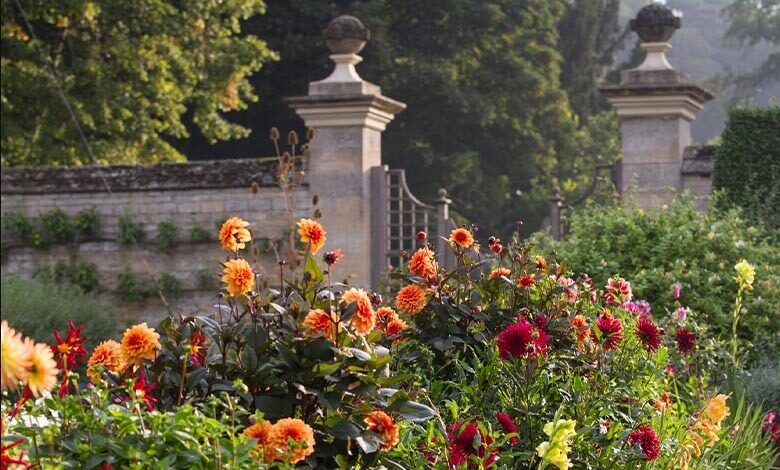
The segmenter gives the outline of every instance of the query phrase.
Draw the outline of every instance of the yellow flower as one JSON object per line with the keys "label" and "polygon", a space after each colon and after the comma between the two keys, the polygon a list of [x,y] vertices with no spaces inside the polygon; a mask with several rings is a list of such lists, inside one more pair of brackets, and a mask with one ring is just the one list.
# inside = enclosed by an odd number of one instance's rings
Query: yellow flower
{"label": "yellow flower", "polygon": [[753,284],[754,280],[755,270],[753,266],[745,260],[743,259],[734,266],[737,273],[737,277],[735,279],[738,283],[750,286]]}
{"label": "yellow flower", "polygon": [[240,249],[244,249],[247,242],[251,241],[251,235],[247,227],[249,223],[237,217],[233,217],[226,220],[223,224],[219,232],[219,239],[224,249],[230,252],[235,252]]}
{"label": "yellow flower", "polygon": [[40,343],[34,344],[30,338],[26,338],[27,347],[31,350],[30,360],[31,364],[30,372],[27,381],[27,386],[35,397],[39,396],[45,391],[49,391],[57,384],[57,375],[59,371],[51,349],[49,345]]}
{"label": "yellow flower", "polygon": [[720,423],[724,418],[730,414],[730,410],[726,403],[728,396],[723,394],[719,394],[710,400],[705,409],[705,413],[716,423]]}
{"label": "yellow flower", "polygon": [[2,390],[12,390],[17,388],[20,382],[26,382],[31,365],[30,358],[32,352],[29,348],[29,345],[23,341],[20,333],[9,327],[6,321],[2,321],[1,325],[0,340],[0,383]]}
{"label": "yellow flower", "polygon": [[121,342],[121,348],[122,358],[125,364],[141,366],[142,360],[155,360],[157,350],[162,349],[159,340],[160,336],[153,328],[149,328],[146,322],[128,328],[124,333]]}
{"label": "yellow flower", "polygon": [[449,241],[450,243],[464,249],[467,249],[473,245],[474,241],[473,235],[469,229],[463,228],[457,228],[451,231]]}
{"label": "yellow flower", "polygon": [[560,419],[559,421],[546,423],[543,429],[544,433],[551,437],[549,440],[537,446],[536,450],[542,461],[540,468],[544,467],[545,463],[549,463],[559,468],[559,470],[566,470],[572,467],[572,465],[568,458],[568,453],[570,449],[568,441],[577,434],[575,430],[576,424],[576,420],[566,420]]}
{"label": "yellow flower", "polygon": [[[271,448],[276,453],[275,458],[290,464],[294,464],[301,461],[314,452],[315,441],[312,428],[300,419],[285,418],[278,421],[273,425],[270,431],[268,441]],[[296,443],[292,446],[288,445],[290,441]]]}
{"label": "yellow flower", "polygon": [[314,255],[324,246],[327,232],[324,229],[320,223],[310,219],[301,219],[297,224],[301,242],[309,245],[310,254]]}
{"label": "yellow flower", "polygon": [[125,365],[120,344],[113,340],[107,340],[96,346],[87,363],[87,374],[94,384],[99,382],[103,379],[95,366],[100,365],[107,370],[114,373],[118,373],[125,369]]}
{"label": "yellow flower", "polygon": [[254,273],[249,263],[242,259],[236,259],[225,262],[224,267],[222,281],[226,284],[229,295],[234,296],[239,296],[247,293],[254,288]]}

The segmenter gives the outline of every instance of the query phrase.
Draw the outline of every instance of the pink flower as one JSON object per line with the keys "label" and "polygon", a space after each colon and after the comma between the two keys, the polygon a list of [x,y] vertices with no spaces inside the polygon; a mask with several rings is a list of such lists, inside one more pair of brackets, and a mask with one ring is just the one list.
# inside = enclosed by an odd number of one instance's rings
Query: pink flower
{"label": "pink flower", "polygon": [[630,302],[632,298],[632,290],[629,282],[622,278],[617,279],[610,278],[608,282],[604,296],[606,302],[613,305],[620,305],[626,302]]}
{"label": "pink flower", "polygon": [[573,279],[565,277],[559,277],[557,281],[557,285],[564,288],[564,291],[566,295],[568,303],[572,303],[576,302],[579,292],[578,287]]}
{"label": "pink flower", "polygon": [[535,357],[540,354],[546,356],[548,337],[544,331],[535,327],[524,318],[522,318],[516,323],[509,326],[497,335],[497,344],[501,359],[504,360],[516,359],[526,357]]}
{"label": "pink flower", "polygon": [[687,317],[688,311],[689,310],[685,307],[680,307],[675,311],[678,320],[681,321],[685,321]]}
{"label": "pink flower", "polygon": [[680,283],[677,282],[673,284],[673,290],[672,295],[673,299],[677,300],[680,298],[681,292],[681,287]]}
{"label": "pink flower", "polygon": [[677,371],[675,367],[673,365],[669,364],[665,367],[664,371],[669,374],[673,376],[677,375]]}

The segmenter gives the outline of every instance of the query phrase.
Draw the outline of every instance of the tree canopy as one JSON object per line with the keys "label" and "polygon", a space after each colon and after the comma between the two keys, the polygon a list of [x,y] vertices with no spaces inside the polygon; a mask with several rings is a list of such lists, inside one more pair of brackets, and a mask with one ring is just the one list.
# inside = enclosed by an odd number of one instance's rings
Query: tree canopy
{"label": "tree canopy", "polygon": [[2,165],[93,163],[64,102],[66,98],[99,162],[130,163],[185,159],[167,140],[188,137],[185,115],[209,142],[245,137],[250,130],[224,118],[223,112],[241,109],[256,99],[247,78],[275,55],[263,41],[252,35],[242,35],[241,20],[265,12],[262,0],[190,0],[186,1],[140,0],[129,2],[2,0],[0,7],[2,14]]}

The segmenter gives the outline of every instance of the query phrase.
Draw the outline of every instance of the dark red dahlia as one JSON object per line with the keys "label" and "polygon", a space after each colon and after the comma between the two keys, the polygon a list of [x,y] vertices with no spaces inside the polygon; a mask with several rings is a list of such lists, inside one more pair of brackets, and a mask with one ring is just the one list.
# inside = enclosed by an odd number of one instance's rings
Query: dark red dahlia
{"label": "dark red dahlia", "polygon": [[658,458],[660,454],[660,441],[657,434],[650,426],[642,425],[629,434],[627,440],[630,445],[634,446],[638,444],[642,452],[645,456],[644,461],[652,461]]}
{"label": "dark red dahlia", "polygon": [[[156,384],[146,382],[147,377],[144,370],[142,369],[136,378],[132,373],[130,375],[133,380],[133,393],[135,394],[135,398],[144,404],[149,411],[154,411],[154,406],[157,402],[157,399],[152,396],[152,391],[156,388]],[[133,397],[129,397],[121,401],[130,401]]]}
{"label": "dark red dahlia", "polygon": [[602,334],[603,346],[607,351],[616,349],[622,340],[623,336],[623,330],[621,320],[612,316],[609,312],[605,312],[596,320],[596,326]]}
{"label": "dark red dahlia", "polygon": [[531,357],[535,357],[540,354],[546,356],[548,340],[547,334],[542,330],[535,327],[524,318],[522,318],[516,323],[508,327],[497,335],[497,344],[501,359],[506,360],[514,358]]}
{"label": "dark red dahlia", "polygon": [[636,327],[636,334],[637,336],[647,348],[651,352],[655,352],[660,347],[662,334],[659,328],[648,318],[640,318]]}
{"label": "dark red dahlia", "polygon": [[206,337],[200,330],[195,330],[190,341],[190,358],[194,366],[199,366],[204,364],[207,350],[206,344]]}
{"label": "dark red dahlia", "polygon": [[[506,414],[501,412],[497,412],[496,418],[499,423],[504,431],[508,434],[513,433],[517,433],[517,428],[514,422],[511,417]],[[509,443],[512,445],[516,445],[520,442],[518,436],[514,436],[509,439]]]}
{"label": "dark red dahlia", "polygon": [[677,345],[678,351],[682,354],[688,354],[692,352],[695,347],[695,335],[691,331],[684,327],[681,327],[676,330],[675,334],[675,338]]}
{"label": "dark red dahlia", "polygon": [[535,283],[535,279],[534,275],[530,274],[525,274],[520,277],[519,281],[519,285],[524,288],[528,288],[529,287]]}
{"label": "dark red dahlia", "polygon": [[475,462],[470,459],[471,456],[476,456],[483,460],[485,467],[490,467],[498,459],[498,451],[494,449],[487,455],[487,447],[492,441],[491,436],[482,434],[477,423],[472,421],[464,425],[462,421],[457,421],[450,426],[447,434],[448,438],[450,454],[450,463],[452,467],[457,467],[463,464],[467,464],[470,468],[475,466]]}

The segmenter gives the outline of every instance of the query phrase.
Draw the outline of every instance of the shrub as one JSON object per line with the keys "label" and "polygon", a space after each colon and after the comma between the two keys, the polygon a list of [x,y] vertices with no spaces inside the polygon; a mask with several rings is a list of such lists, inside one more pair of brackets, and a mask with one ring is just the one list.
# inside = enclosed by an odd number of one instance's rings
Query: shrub
{"label": "shrub", "polygon": [[158,280],[160,289],[164,295],[168,298],[172,300],[176,300],[180,297],[181,293],[181,282],[174,276],[168,273],[164,273],[160,275]]}
{"label": "shrub", "polygon": [[717,202],[717,207],[727,210],[734,207],[742,207],[744,216],[753,224],[760,224],[776,235],[780,229],[780,147],[780,106],[771,105],[765,108],[734,108],[729,111],[726,127],[721,136],[722,142],[717,151],[714,165],[713,188],[722,191],[722,195]]}
{"label": "shrub", "polygon": [[78,211],[74,217],[73,222],[74,226],[79,234],[86,239],[91,239],[96,237],[100,230],[100,219],[95,207],[84,208]]}
{"label": "shrub", "polygon": [[737,288],[733,280],[733,266],[742,259],[749,259],[756,267],[756,282],[745,306],[747,310],[740,332],[743,338],[777,344],[780,325],[776,315],[780,308],[780,245],[761,235],[760,231],[742,219],[739,211],[701,213],[696,211],[690,199],[681,197],[664,210],[644,211],[632,203],[624,205],[590,206],[573,213],[568,224],[570,229],[563,242],[556,242],[543,237],[546,252],[565,254],[569,267],[576,272],[588,272],[600,286],[611,276],[617,274],[631,279],[635,294],[649,301],[658,316],[679,306],[672,295],[672,284],[681,283],[680,303],[707,316],[707,323],[717,332],[730,332],[732,307]]}
{"label": "shrub", "polygon": [[139,278],[136,274],[131,271],[129,267],[126,267],[123,272],[118,275],[118,280],[115,294],[122,300],[132,302],[139,302],[147,298],[153,294],[153,288]]}
{"label": "shrub", "polygon": [[57,329],[62,333],[68,330],[68,319],[84,326],[83,333],[87,338],[86,347],[91,348],[104,339],[113,336],[119,329],[114,319],[114,311],[104,299],[81,292],[71,286],[54,284],[38,280],[24,280],[16,277],[2,278],[1,302],[2,306],[2,319],[7,321],[17,329],[38,341],[53,342],[52,330]]}
{"label": "shrub", "polygon": [[142,226],[134,222],[129,214],[126,213],[118,218],[118,226],[117,243],[121,245],[141,243],[145,238],[145,233]]}
{"label": "shrub", "polygon": [[177,232],[177,228],[175,224],[172,220],[167,220],[159,223],[157,226],[158,235],[157,240],[157,251],[162,252],[169,252],[175,245]]}
{"label": "shrub", "polygon": [[211,233],[202,227],[198,226],[193,226],[190,231],[190,238],[192,242],[197,243],[201,243],[211,241],[212,237]]}
{"label": "shrub", "polygon": [[97,268],[94,263],[80,261],[69,264],[62,262],[55,263],[38,269],[33,276],[49,283],[67,284],[77,287],[84,292],[91,292],[97,290],[99,283]]}
{"label": "shrub", "polygon": [[37,222],[41,236],[44,245],[59,244],[67,244],[72,242],[75,238],[77,231],[72,219],[69,215],[60,209],[54,209],[38,216]]}
{"label": "shrub", "polygon": [[35,226],[19,211],[12,211],[5,214],[2,221],[2,230],[25,245],[36,246],[42,246],[43,242],[40,234]]}

